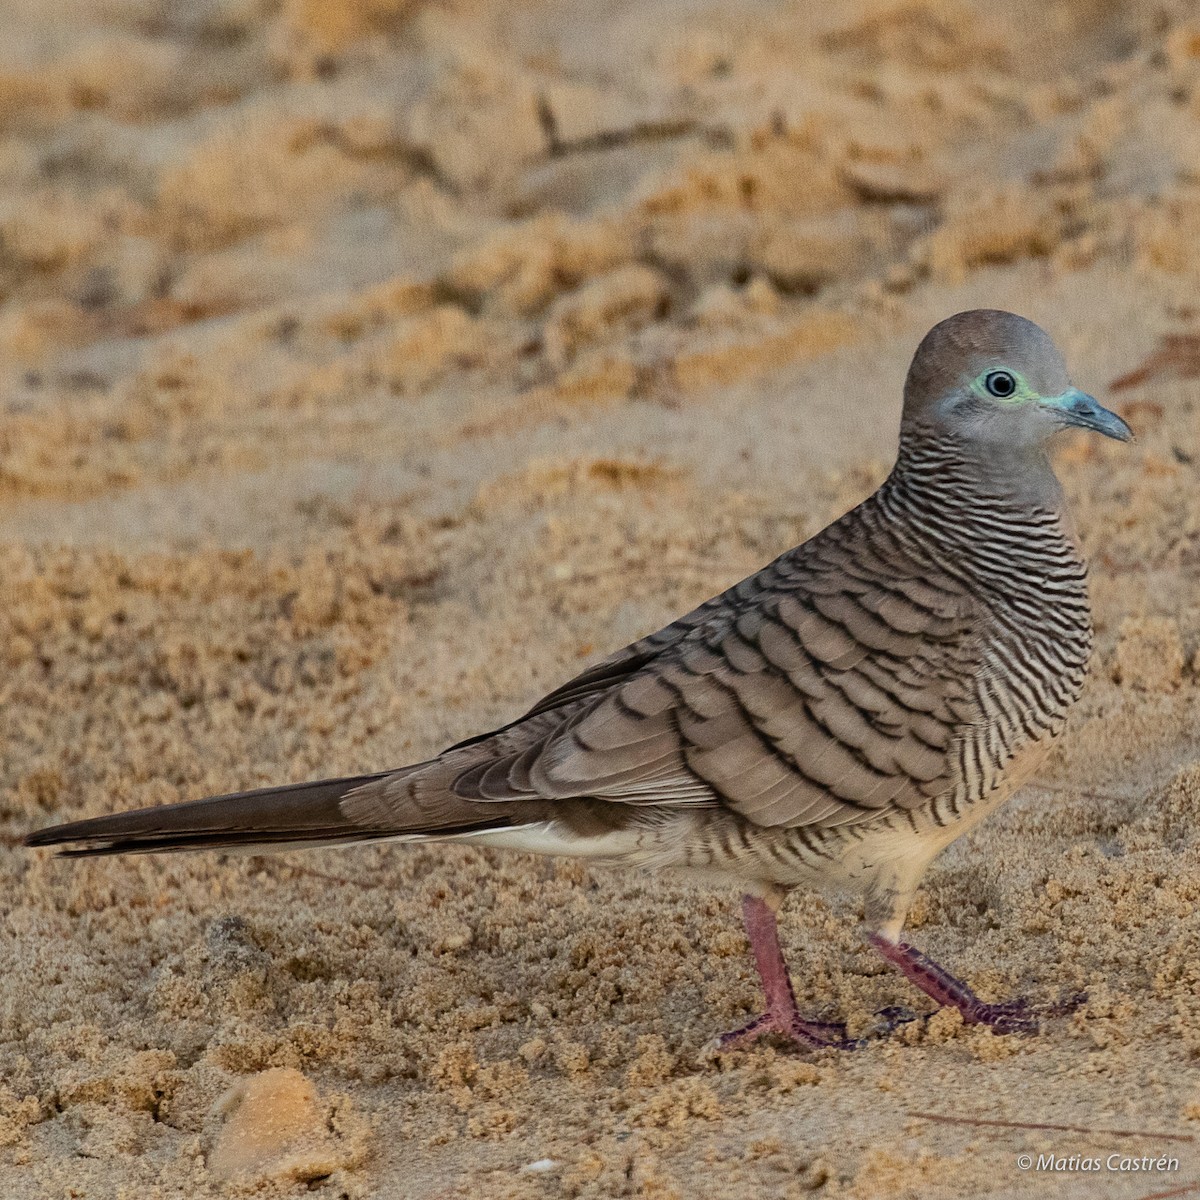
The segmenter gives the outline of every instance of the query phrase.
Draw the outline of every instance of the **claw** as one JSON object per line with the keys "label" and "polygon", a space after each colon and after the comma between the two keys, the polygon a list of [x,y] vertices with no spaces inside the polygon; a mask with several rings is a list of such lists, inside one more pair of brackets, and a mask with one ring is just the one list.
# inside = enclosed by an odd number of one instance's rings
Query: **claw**
{"label": "claw", "polygon": [[878,1031],[882,1035],[889,1034],[903,1025],[922,1019],[922,1015],[902,1005],[892,1005],[876,1011],[874,1015],[882,1021]]}
{"label": "claw", "polygon": [[1067,995],[1054,1002],[1040,1007],[1039,1012],[1046,1017],[1058,1017],[1068,1015],[1076,1011],[1088,1001],[1088,994],[1085,990]]}

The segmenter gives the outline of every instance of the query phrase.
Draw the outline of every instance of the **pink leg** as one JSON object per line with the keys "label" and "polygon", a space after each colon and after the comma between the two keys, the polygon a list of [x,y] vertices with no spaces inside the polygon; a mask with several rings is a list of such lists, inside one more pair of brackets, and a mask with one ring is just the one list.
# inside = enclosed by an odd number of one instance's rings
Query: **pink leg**
{"label": "pink leg", "polygon": [[[917,949],[907,943],[894,943],[872,933],[868,939],[885,959],[900,970],[908,979],[940,1005],[957,1007],[966,1024],[986,1024],[999,1033],[1036,1032],[1038,1014],[1022,999],[1004,1003],[989,1003],[982,1000],[965,984]],[[1060,1015],[1077,1006],[1085,997],[1080,996],[1042,1010],[1042,1016]]]}
{"label": "pink leg", "polygon": [[755,958],[766,999],[766,1008],[763,1014],[743,1027],[725,1034],[718,1039],[719,1048],[727,1049],[746,1044],[772,1033],[804,1046],[829,1046],[848,1048],[854,1044],[847,1041],[844,1024],[814,1021],[802,1017],[797,1008],[790,976],[779,944],[776,917],[771,907],[761,898],[745,894],[742,901],[743,921]]}

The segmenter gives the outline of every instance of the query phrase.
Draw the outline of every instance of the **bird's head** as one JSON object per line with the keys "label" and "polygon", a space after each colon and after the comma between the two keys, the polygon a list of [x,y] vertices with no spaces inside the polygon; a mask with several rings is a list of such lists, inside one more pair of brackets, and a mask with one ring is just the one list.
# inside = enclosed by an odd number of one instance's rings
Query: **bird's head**
{"label": "bird's head", "polygon": [[1128,424],[1089,395],[1072,386],[1062,357],[1048,335],[1036,324],[1015,314],[996,310],[972,310],[953,315],[933,327],[918,346],[905,382],[902,434],[934,433],[974,444],[986,452],[1040,447],[1051,434],[1068,427],[1085,428],[1124,442],[1133,436]]}

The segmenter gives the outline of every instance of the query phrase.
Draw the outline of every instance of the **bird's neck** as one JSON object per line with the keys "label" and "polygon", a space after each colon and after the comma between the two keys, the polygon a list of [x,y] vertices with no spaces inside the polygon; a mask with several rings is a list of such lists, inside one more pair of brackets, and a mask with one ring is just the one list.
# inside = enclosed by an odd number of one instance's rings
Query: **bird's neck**
{"label": "bird's neck", "polygon": [[893,477],[907,488],[936,495],[958,507],[975,503],[987,504],[1002,503],[1020,509],[1037,510],[1065,515],[1063,492],[1042,445],[1022,446],[1000,443],[986,445],[923,432],[920,436],[902,437]]}

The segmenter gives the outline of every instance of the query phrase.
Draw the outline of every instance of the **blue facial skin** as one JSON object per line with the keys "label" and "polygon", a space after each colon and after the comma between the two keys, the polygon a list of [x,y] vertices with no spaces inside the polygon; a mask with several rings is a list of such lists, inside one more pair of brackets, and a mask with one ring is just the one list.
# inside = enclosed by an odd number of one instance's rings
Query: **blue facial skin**
{"label": "blue facial skin", "polygon": [[1118,441],[1127,442],[1133,439],[1133,431],[1119,416],[1100,405],[1095,398],[1075,388],[1070,388],[1059,396],[1043,398],[1043,404],[1058,411],[1067,425],[1091,430]]}
{"label": "blue facial skin", "polygon": [[987,403],[1014,410],[1031,406],[1051,414],[1064,426],[1083,428],[1123,442],[1129,442],[1134,436],[1128,425],[1114,413],[1100,405],[1095,398],[1074,387],[1069,387],[1059,395],[1042,395],[1035,390],[1018,371],[999,366],[983,372],[970,385],[971,391]]}

